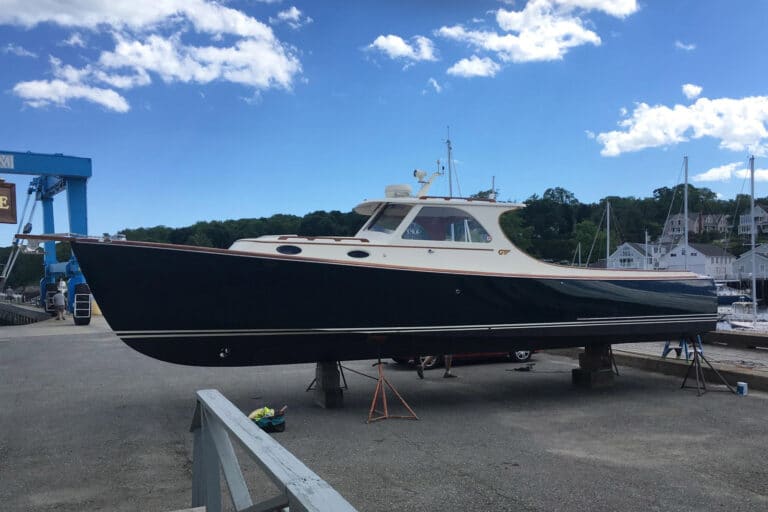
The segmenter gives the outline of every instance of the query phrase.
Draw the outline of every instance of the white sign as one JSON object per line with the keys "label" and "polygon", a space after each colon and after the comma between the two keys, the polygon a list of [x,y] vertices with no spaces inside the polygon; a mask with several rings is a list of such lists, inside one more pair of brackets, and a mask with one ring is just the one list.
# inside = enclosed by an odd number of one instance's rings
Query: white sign
{"label": "white sign", "polygon": [[14,166],[14,156],[12,155],[6,155],[0,154],[0,168],[12,169],[16,168]]}

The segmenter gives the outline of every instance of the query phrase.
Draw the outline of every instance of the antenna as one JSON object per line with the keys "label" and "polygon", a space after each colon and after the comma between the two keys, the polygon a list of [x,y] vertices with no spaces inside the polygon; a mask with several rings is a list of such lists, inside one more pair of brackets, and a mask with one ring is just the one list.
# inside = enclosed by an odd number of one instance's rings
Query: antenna
{"label": "antenna", "polygon": [[448,125],[447,130],[447,137],[446,141],[447,151],[448,164],[449,184],[449,197],[453,198],[452,185],[452,177],[453,173],[452,160],[452,144],[450,138],[450,128]]}

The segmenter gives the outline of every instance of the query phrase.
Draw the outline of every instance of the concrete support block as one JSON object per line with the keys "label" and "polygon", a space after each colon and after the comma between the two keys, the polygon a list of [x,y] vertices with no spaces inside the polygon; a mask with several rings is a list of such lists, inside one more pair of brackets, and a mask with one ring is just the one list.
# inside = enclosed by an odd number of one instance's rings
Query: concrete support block
{"label": "concrete support block", "polygon": [[314,397],[315,403],[324,408],[339,408],[343,407],[343,390],[341,386],[340,374],[337,362],[322,361],[317,363],[316,368],[316,379],[314,393]]}
{"label": "concrete support block", "polygon": [[606,344],[593,344],[585,346],[585,351],[579,354],[579,364],[580,368],[572,370],[572,381],[575,386],[590,388],[603,388],[612,386],[614,381],[610,352],[610,345]]}

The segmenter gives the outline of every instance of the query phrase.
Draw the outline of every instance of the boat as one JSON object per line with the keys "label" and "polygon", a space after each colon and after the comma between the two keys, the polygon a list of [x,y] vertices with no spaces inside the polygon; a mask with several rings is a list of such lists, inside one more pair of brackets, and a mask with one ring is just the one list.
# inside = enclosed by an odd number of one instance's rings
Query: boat
{"label": "boat", "polygon": [[736,302],[742,302],[749,301],[749,294],[737,289],[732,288],[723,283],[716,283],[716,289],[718,304],[718,306],[731,306]]}
{"label": "boat", "polygon": [[675,339],[715,329],[717,301],[713,279],[692,273],[581,268],[544,263],[525,254],[506,237],[499,223],[502,216],[525,206],[501,201],[427,195],[436,173],[426,182],[426,172],[415,172],[423,186],[415,195],[408,185],[388,186],[384,198],[363,201],[353,211],[370,217],[354,237],[284,234],[237,240],[227,249],[75,236],[26,236],[69,241],[94,296],[112,330],[130,347],[153,358],[185,365],[218,366],[262,365],[362,359],[437,353],[494,352]]}

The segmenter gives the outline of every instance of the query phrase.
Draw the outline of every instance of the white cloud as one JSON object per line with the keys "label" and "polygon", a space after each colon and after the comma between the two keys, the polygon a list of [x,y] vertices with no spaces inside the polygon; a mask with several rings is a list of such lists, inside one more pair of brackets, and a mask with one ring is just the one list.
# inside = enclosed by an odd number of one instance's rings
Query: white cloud
{"label": "white cloud", "polygon": [[621,117],[625,117],[628,115],[628,111],[626,107],[622,107],[619,109],[619,113]]}
{"label": "white cloud", "polygon": [[456,63],[447,70],[447,74],[464,77],[493,77],[500,70],[500,66],[490,58],[482,58],[475,55],[468,59],[462,59]]}
{"label": "white cloud", "polygon": [[466,43],[477,49],[495,53],[501,61],[519,63],[526,62],[560,60],[572,48],[588,44],[598,46],[602,42],[597,33],[587,27],[588,23],[583,14],[591,11],[597,11],[616,17],[623,18],[638,11],[637,0],[530,0],[521,11],[501,9],[495,12],[498,26],[507,34],[500,34],[494,31],[466,30],[462,25],[444,26],[437,30],[437,34],[446,38]]}
{"label": "white cloud", "polygon": [[80,27],[96,30],[103,24],[116,29],[143,30],[157,29],[163,23],[177,23],[182,19],[189,21],[198,32],[232,34],[244,37],[274,38],[272,31],[267,25],[239,11],[208,0],[139,0],[106,2],[98,0],[81,0],[66,2],[52,2],[48,0],[3,0],[4,6],[0,13],[0,24],[20,25],[27,28],[47,22],[66,27]]}
{"label": "white cloud", "polygon": [[744,165],[740,162],[732,163],[713,168],[703,173],[692,176],[692,181],[702,181],[706,182],[719,181],[727,181],[731,179],[735,170],[741,165]]}
{"label": "white cloud", "polygon": [[422,36],[414,36],[412,45],[397,35],[388,34],[390,35],[379,35],[366,49],[380,51],[392,59],[404,59],[412,61],[432,61],[437,60],[435,55],[433,43],[430,39]]}
{"label": "white cloud", "polygon": [[[691,180],[698,181],[702,181],[711,182],[716,181],[727,182],[733,178],[748,179],[750,176],[750,170],[744,166],[744,162],[735,162],[711,169],[704,173],[693,176]],[[755,169],[755,181],[763,182],[768,181],[768,169]]]}
{"label": "white cloud", "polygon": [[696,45],[692,43],[689,44],[676,40],[674,44],[677,49],[685,51],[692,51],[696,49]]}
{"label": "white cloud", "polygon": [[687,83],[682,86],[682,91],[686,98],[690,99],[694,99],[700,96],[703,89],[702,87],[694,84]]}
{"label": "white cloud", "polygon": [[585,134],[587,137],[588,138],[593,140],[596,136],[596,134],[590,130],[585,130]]}
{"label": "white cloud", "polygon": [[1,50],[3,54],[11,54],[15,55],[19,57],[23,57],[38,58],[37,54],[26,49],[21,46],[9,43],[5,46]]}
{"label": "white cloud", "polygon": [[442,92],[442,86],[433,78],[429,78],[428,80],[428,84],[432,86],[436,93],[438,93],[438,94]]}
{"label": "white cloud", "polygon": [[637,104],[631,116],[619,122],[620,130],[600,133],[596,139],[603,145],[602,156],[614,156],[647,148],[666,146],[704,137],[719,139],[721,148],[736,151],[748,150],[761,155],[768,149],[768,130],[765,125],[768,120],[768,96],[756,96],[738,99],[726,98],[713,99],[701,98],[691,105],[675,105],[671,107],[660,105],[651,106],[645,103]]}
{"label": "white cloud", "polygon": [[274,86],[289,88],[293,77],[300,69],[300,64],[296,59],[283,51],[282,47],[273,45],[266,41],[248,38],[240,40],[233,47],[218,47],[214,46],[196,47],[183,45],[178,36],[167,38],[152,34],[145,41],[131,40],[119,38],[114,51],[102,53],[99,60],[101,66],[108,69],[131,69],[143,76],[150,72],[158,74],[165,82],[187,82],[206,83],[221,79],[258,88],[266,88]]}
{"label": "white cloud", "polygon": [[85,48],[85,42],[82,36],[79,32],[75,32],[67,39],[61,43],[66,46]]}
{"label": "white cloud", "polygon": [[103,106],[117,112],[126,112],[130,109],[127,100],[113,90],[71,83],[58,79],[53,80],[41,80],[21,82],[14,86],[13,92],[24,100],[27,105],[38,108],[47,106],[52,104],[63,108],[70,99],[83,99]]}
{"label": "white cloud", "polygon": [[312,18],[303,14],[301,10],[294,6],[293,6],[283,11],[279,12],[275,18],[270,17],[269,20],[271,24],[287,23],[292,29],[298,29],[303,26],[313,22]]}
{"label": "white cloud", "polygon": [[[140,0],[105,2],[97,0],[77,0],[70,2],[52,2],[48,0],[2,0],[7,5],[0,13],[0,24],[11,24],[31,28],[42,23],[47,23],[96,31],[110,31],[114,36],[114,48],[102,50],[97,61],[88,63],[81,68],[65,65],[58,59],[51,58],[52,72],[56,80],[23,82],[13,91],[30,106],[63,105],[70,99],[82,99],[100,104],[119,112],[128,111],[122,104],[126,100],[110,88],[127,89],[151,84],[154,73],[166,82],[183,82],[208,83],[212,81],[227,81],[247,86],[254,95],[260,90],[271,88],[290,89],[296,76],[301,73],[301,66],[293,48],[283,44],[275,36],[270,27],[253,17],[213,0]],[[281,12],[282,20],[290,24],[305,24],[312,21],[294,7]],[[84,39],[78,31],[63,43],[72,46],[84,46]],[[186,44],[181,38],[193,36],[198,45]]]}
{"label": "white cloud", "polygon": [[[755,181],[763,182],[768,181],[768,169],[755,169],[754,173],[754,177]],[[736,170],[734,173],[735,176],[743,179],[745,178],[749,178],[750,174],[750,170],[745,168],[744,169]]]}

